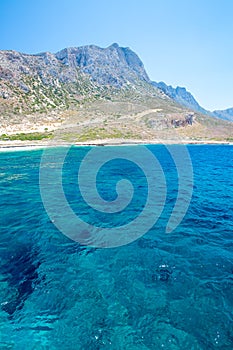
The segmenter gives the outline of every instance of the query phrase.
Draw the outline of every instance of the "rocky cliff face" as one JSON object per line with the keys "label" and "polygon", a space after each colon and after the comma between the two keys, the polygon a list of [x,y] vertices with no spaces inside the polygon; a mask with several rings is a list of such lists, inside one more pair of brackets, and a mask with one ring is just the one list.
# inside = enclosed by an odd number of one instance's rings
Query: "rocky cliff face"
{"label": "rocky cliff face", "polygon": [[110,90],[125,89],[133,88],[151,90],[152,94],[157,92],[152,88],[150,82],[142,62],[136,54],[128,48],[122,48],[114,44],[104,49],[93,45],[74,48],[67,48],[55,54],[47,52],[34,55],[25,54],[14,51],[0,51],[0,86],[1,112],[8,112],[12,111],[16,113],[23,111],[45,111],[49,108],[64,108],[68,107],[73,103],[78,103],[81,99],[96,98],[108,95]]}
{"label": "rocky cliff face", "polygon": [[129,83],[135,83],[135,80],[141,80],[149,83],[149,78],[145,70],[142,62],[136,54],[128,48],[121,48],[118,44],[114,44],[104,49],[93,45],[75,48],[67,48],[55,54],[55,56],[62,64],[70,67],[77,68],[83,73],[88,74],[92,79],[94,81],[102,85],[110,85],[118,88]]}
{"label": "rocky cliff face", "polygon": [[14,51],[0,51],[0,119],[8,115],[17,115],[37,112],[42,113],[52,109],[67,109],[83,102],[104,98],[108,99],[120,92],[127,93],[131,91],[134,101],[140,95],[148,96],[166,100],[168,107],[175,102],[179,105],[198,112],[233,121],[233,110],[209,112],[200,106],[194,98],[185,88],[169,86],[162,82],[151,82],[140,59],[131,49],[121,47],[115,43],[105,49],[94,45],[70,48],[66,48],[54,54],[47,52],[34,55],[25,54]]}

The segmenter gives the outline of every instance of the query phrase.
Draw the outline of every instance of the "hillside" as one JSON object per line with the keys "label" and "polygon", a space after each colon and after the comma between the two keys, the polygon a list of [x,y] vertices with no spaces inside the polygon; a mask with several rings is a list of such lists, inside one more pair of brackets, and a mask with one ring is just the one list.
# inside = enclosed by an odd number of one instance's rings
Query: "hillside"
{"label": "hillside", "polygon": [[167,95],[180,104],[191,109],[204,114],[210,114],[212,113],[208,111],[201,107],[195,99],[190,92],[187,91],[184,87],[180,87],[178,86],[174,89],[171,85],[167,85],[163,82],[155,83],[157,82],[152,82],[153,86],[154,86],[160,89]]}
{"label": "hillside", "polygon": [[222,110],[217,110],[213,112],[213,115],[221,118],[225,120],[228,120],[233,122],[233,108],[228,108],[230,109]]}
{"label": "hillside", "polygon": [[[30,133],[47,133],[56,131],[56,137],[68,141],[74,140],[79,141],[102,138],[145,139],[152,140],[158,138],[169,139],[179,137],[190,139],[205,139],[230,140],[233,133],[233,124],[208,115],[201,107],[196,105],[192,95],[188,95],[185,89],[176,89],[177,97],[172,94],[171,86],[167,89],[151,82],[139,57],[131,49],[119,47],[117,43],[105,48],[101,48],[93,45],[74,48],[67,48],[54,54],[47,52],[34,55],[25,54],[14,51],[0,51],[0,118],[1,122],[0,133],[2,141],[8,139],[11,134]],[[186,99],[187,103],[181,103]]]}
{"label": "hillside", "polygon": [[152,85],[160,89],[168,96],[178,103],[184,106],[200,113],[215,117],[226,120],[233,121],[233,108],[231,108],[224,110],[216,110],[212,112],[203,108],[199,104],[195,99],[191,93],[187,91],[184,87],[180,87],[178,86],[174,89],[170,84],[169,86],[162,82],[156,83],[158,82],[152,82]]}

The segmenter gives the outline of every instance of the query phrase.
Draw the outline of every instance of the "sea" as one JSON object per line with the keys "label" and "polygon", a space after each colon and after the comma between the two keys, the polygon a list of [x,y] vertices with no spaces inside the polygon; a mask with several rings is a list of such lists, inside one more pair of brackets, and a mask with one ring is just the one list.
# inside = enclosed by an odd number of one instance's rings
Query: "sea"
{"label": "sea", "polygon": [[[0,349],[33,350],[39,349],[84,350],[111,349],[115,350],[178,349],[190,350],[233,349],[233,145],[186,145],[183,157],[176,145],[168,147],[164,145],[145,145],[143,149],[151,160],[140,163],[144,158],[140,146],[82,147],[71,147],[65,153],[63,148],[51,148],[45,157],[45,150],[7,151],[0,154]],[[101,155],[87,162],[88,153],[102,149],[112,154],[103,165]],[[104,201],[105,208],[101,210],[101,203],[92,198],[97,192]],[[155,185],[155,201],[150,187]],[[96,184],[94,193],[88,190]],[[85,193],[89,194],[88,202],[84,199]],[[179,153],[183,161],[177,161]],[[84,186],[83,192],[78,185]],[[187,165],[187,153],[190,157]],[[121,199],[117,204],[118,194]],[[94,175],[97,166],[98,174]]]}

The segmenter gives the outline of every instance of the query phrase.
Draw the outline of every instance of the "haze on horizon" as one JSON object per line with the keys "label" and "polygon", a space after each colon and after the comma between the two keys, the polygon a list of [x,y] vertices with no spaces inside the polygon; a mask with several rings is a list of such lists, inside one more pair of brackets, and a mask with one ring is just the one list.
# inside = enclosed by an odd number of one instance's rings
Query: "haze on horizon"
{"label": "haze on horizon", "polygon": [[222,109],[233,107],[233,71],[232,67],[233,45],[232,39],[233,29],[232,15],[233,11],[233,2],[229,0],[218,1],[184,0],[167,0],[166,2],[149,0],[143,2],[130,0],[126,2],[122,0],[115,1],[110,4],[107,0],[94,1],[88,0],[85,3],[79,0],[69,0],[65,2],[60,0],[38,0],[34,2],[28,0],[16,1],[1,0],[0,5],[0,21],[1,39],[0,50],[15,50],[27,53],[36,53],[44,51],[56,52],[66,47],[94,44],[105,48],[116,41],[120,46],[129,47],[137,53],[142,60],[150,79],[158,82],[163,81],[168,85],[184,87],[193,94],[201,106],[209,110]]}

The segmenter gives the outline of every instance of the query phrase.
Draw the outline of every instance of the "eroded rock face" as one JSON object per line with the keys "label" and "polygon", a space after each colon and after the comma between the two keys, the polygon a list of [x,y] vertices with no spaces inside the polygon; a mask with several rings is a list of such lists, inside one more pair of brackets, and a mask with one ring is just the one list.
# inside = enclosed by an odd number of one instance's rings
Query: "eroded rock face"
{"label": "eroded rock face", "polygon": [[91,75],[92,79],[102,85],[112,85],[116,87],[119,87],[128,82],[134,83],[135,79],[143,80],[149,83],[149,78],[145,70],[142,62],[134,52],[128,48],[122,48],[117,45],[119,44],[114,44],[104,49],[94,45],[86,46],[75,48],[67,48],[57,53],[56,54],[56,58],[65,65],[80,69],[84,73]]}
{"label": "eroded rock face", "polygon": [[67,48],[55,54],[47,52],[34,55],[25,54],[14,51],[0,51],[0,78],[16,85],[21,81],[28,77],[39,78],[45,84],[55,85],[56,80],[62,83],[75,83],[80,77],[80,73],[84,73],[92,80],[101,85],[109,85],[119,87],[129,82],[133,83],[138,79],[149,83],[149,79],[141,61],[135,53],[128,48],[122,48],[115,44],[104,49],[93,45],[74,48]]}
{"label": "eroded rock face", "polygon": [[6,102],[1,110],[4,114],[8,110],[17,113],[21,108],[26,112],[44,111],[54,108],[69,108],[70,104],[75,103],[79,103],[79,101],[93,96],[98,97],[113,89],[127,89],[131,88],[138,91],[138,88],[147,93],[149,88],[153,93],[158,94],[158,90],[152,87],[142,62],[136,54],[128,48],[121,48],[118,44],[114,44],[104,49],[94,45],[64,49],[55,54],[48,52],[41,53],[33,55],[12,51],[0,51],[0,97],[11,100],[7,106]]}

